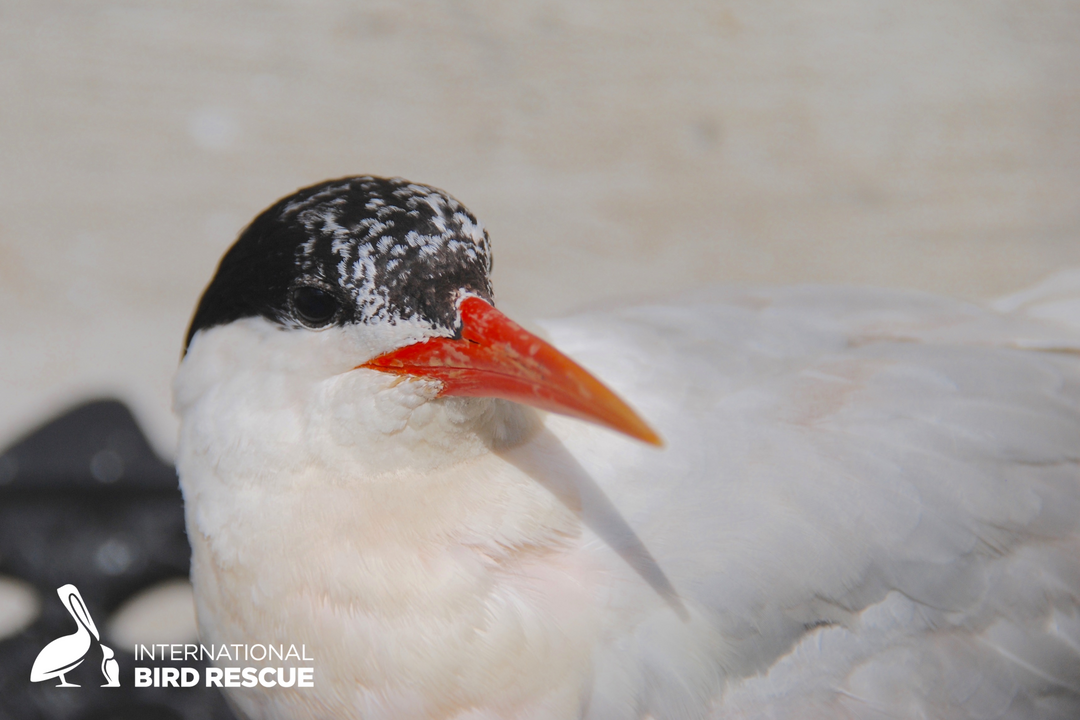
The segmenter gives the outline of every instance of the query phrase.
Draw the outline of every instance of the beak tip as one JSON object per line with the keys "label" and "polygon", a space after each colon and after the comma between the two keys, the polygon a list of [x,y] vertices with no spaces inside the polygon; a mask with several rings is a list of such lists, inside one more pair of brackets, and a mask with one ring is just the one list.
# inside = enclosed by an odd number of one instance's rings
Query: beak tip
{"label": "beak tip", "polygon": [[611,401],[616,405],[617,411],[614,417],[609,416],[603,424],[613,430],[636,440],[660,449],[666,446],[664,439],[636,412],[622,400],[612,395]]}
{"label": "beak tip", "polygon": [[641,441],[658,449],[662,449],[666,447],[666,443],[662,437],[648,426],[642,423],[642,427],[633,432],[631,436]]}

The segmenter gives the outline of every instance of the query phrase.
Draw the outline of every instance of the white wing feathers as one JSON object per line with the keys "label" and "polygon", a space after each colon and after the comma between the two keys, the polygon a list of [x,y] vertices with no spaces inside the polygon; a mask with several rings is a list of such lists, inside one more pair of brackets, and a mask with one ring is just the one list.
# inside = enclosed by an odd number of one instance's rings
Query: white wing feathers
{"label": "white wing feathers", "polygon": [[[850,289],[794,288],[713,292],[679,306],[639,308],[548,324],[554,342],[610,383],[658,426],[670,447],[659,453],[558,420],[550,425],[631,526],[690,611],[710,630],[699,640],[637,632],[636,646],[620,648],[609,662],[653,669],[624,671],[626,683],[664,673],[662,642],[699,643],[717,668],[713,677],[668,668],[704,700],[699,712],[716,717],[936,717],[949,718],[1080,717],[1080,359],[1080,333],[1066,323],[1042,323],[1015,302],[1005,314],[927,295]],[[640,584],[612,602],[641,611],[622,615],[644,629],[664,605],[647,600]],[[670,700],[659,685],[641,681],[634,692],[642,715],[659,714]],[[600,666],[591,714],[603,717],[604,682],[617,671]]]}

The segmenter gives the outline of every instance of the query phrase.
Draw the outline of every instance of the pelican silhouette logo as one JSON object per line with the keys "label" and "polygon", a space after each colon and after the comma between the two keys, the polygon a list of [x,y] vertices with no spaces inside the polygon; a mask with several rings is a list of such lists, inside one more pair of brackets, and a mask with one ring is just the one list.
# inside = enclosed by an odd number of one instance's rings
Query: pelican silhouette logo
{"label": "pelican silhouette logo", "polygon": [[91,639],[97,640],[102,650],[103,658],[100,671],[106,681],[101,687],[119,687],[119,668],[112,649],[101,643],[100,635],[89,613],[78,589],[72,583],[56,589],[61,601],[78,625],[75,633],[53,640],[40,651],[31,670],[30,680],[35,683],[59,677],[60,682],[56,687],[80,687],[67,681],[65,675],[83,662],[92,644]]}

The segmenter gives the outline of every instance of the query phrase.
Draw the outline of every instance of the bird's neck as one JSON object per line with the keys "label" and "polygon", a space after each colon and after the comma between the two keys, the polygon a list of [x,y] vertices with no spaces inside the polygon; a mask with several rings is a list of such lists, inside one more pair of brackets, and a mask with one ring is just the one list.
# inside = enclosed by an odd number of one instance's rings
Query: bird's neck
{"label": "bird's neck", "polygon": [[[533,411],[507,402],[471,398],[437,399],[438,386],[426,381],[404,381],[364,369],[305,375],[292,366],[253,367],[247,358],[270,356],[235,339],[217,344],[213,331],[195,340],[176,380],[176,407],[182,420],[177,462],[185,501],[199,620],[204,642],[305,644],[315,659],[318,673],[345,672],[348,677],[325,678],[323,687],[361,688],[383,698],[408,677],[423,687],[438,688],[453,680],[459,702],[478,702],[495,677],[533,677],[542,687],[586,675],[590,631],[568,632],[588,614],[595,572],[575,549],[583,529],[571,503],[531,476],[520,454],[544,453],[539,418]],[[539,652],[521,625],[529,622],[556,639]],[[264,343],[287,342],[288,333],[252,336]],[[437,691],[423,703],[452,701]]]}
{"label": "bird's neck", "polygon": [[[528,444],[543,424],[535,411],[510,402],[481,398],[439,398],[437,381],[406,380],[367,369],[303,373],[289,365],[230,364],[237,342],[219,343],[213,334],[193,346],[175,382],[176,408],[182,419],[177,463],[192,528],[217,543],[246,543],[245,536],[265,543],[267,534],[318,536],[319,530],[300,522],[308,509],[330,521],[338,518],[349,527],[338,528],[336,537],[349,538],[367,548],[379,547],[398,533],[418,540],[465,533],[470,524],[488,522],[471,517],[473,513],[503,513],[523,496],[524,506],[543,514],[536,498],[546,493],[501,457],[507,450]],[[269,519],[278,508],[293,513],[294,521],[283,515],[276,527]],[[242,356],[259,356],[255,349]],[[303,544],[299,536],[289,542]]]}
{"label": "bird's neck", "polygon": [[[268,441],[237,433],[213,455],[199,452],[210,440],[188,437],[181,445],[180,470],[193,549],[192,573],[203,641],[219,644],[304,644],[316,667],[319,703],[353,702],[340,689],[365,697],[404,697],[404,705],[386,716],[409,717],[408,707],[425,706],[425,716],[450,717],[485,700],[492,686],[513,689],[508,705],[526,704],[586,675],[595,628],[586,620],[596,592],[590,583],[596,574],[575,550],[581,527],[575,510],[508,460],[491,433],[461,441],[454,462],[378,471],[358,456],[376,449],[335,445],[317,462],[303,452],[303,463],[262,445]],[[261,447],[275,461],[259,463],[256,471],[231,472]],[[520,416],[499,431],[505,441],[530,423]],[[279,700],[304,704],[317,695],[295,694]],[[518,687],[513,679],[531,677],[536,687]],[[461,418],[445,417],[429,421],[454,424]],[[437,689],[415,698],[417,687]],[[531,441],[508,452],[527,452]],[[545,638],[542,649],[534,648],[536,636]]]}

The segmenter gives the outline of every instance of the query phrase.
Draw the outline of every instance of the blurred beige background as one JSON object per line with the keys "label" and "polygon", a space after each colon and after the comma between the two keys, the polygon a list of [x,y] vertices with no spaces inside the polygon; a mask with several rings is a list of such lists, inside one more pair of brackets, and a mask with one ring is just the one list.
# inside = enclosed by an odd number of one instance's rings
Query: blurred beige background
{"label": "blurred beige background", "polygon": [[599,301],[656,296],[706,282],[857,283],[918,288],[978,299],[1016,290],[1063,266],[1080,265],[1080,4],[1073,0],[800,0],[682,0],[675,2],[596,0],[401,2],[318,1],[78,2],[71,0],[2,0],[0,15],[0,443],[76,399],[112,393],[131,403],[163,454],[171,451],[175,426],[169,410],[169,384],[190,312],[222,253],[246,222],[278,197],[324,178],[361,173],[396,175],[443,187],[473,208],[495,241],[497,290],[503,306],[523,319],[563,313]]}

